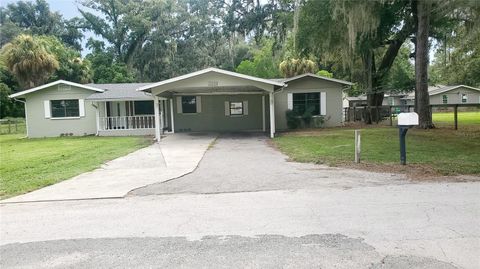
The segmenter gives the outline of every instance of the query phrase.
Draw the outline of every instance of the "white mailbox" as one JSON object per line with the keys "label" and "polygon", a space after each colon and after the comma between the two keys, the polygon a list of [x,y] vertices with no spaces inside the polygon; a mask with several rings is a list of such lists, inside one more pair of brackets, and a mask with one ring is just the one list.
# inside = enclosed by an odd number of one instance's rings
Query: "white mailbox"
{"label": "white mailbox", "polygon": [[398,116],[398,125],[401,126],[407,126],[418,125],[419,123],[419,118],[417,113],[413,112],[408,112],[410,113],[400,113]]}

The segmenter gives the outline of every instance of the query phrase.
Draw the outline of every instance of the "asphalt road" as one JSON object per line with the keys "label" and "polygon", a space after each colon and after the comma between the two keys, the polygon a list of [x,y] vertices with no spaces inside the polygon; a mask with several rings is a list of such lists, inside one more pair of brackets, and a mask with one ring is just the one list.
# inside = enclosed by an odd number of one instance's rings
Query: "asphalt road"
{"label": "asphalt road", "polygon": [[[480,182],[446,183],[411,183],[396,175],[370,173],[286,162],[285,157],[268,146],[263,138],[253,137],[242,138],[228,137],[219,139],[214,147],[207,152],[198,169],[189,175],[163,184],[155,184],[133,192],[125,199],[108,199],[7,204],[0,205],[0,268],[232,268],[476,268],[480,268]],[[232,166],[235,160],[243,165]],[[257,163],[266,158],[269,163]]]}

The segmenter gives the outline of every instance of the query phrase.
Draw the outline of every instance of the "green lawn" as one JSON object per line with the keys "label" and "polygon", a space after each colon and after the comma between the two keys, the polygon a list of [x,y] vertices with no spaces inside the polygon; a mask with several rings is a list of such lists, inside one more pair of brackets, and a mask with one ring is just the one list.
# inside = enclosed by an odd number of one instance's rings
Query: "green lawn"
{"label": "green lawn", "polygon": [[[458,112],[458,123],[460,126],[467,125],[480,125],[480,111],[470,111],[468,112]],[[452,124],[453,126],[454,120],[454,113],[452,112],[437,112],[432,114],[433,123],[442,125],[447,124]]]}
{"label": "green lawn", "polygon": [[31,191],[72,177],[99,167],[104,162],[126,154],[152,143],[148,139],[139,137],[76,137],[29,139],[22,139],[23,134],[16,135],[0,135],[0,198],[5,198]]}
{"label": "green lawn", "polygon": [[[480,128],[475,128],[467,131],[457,131],[446,129],[423,130],[415,129],[409,130],[407,136],[407,163],[426,166],[443,175],[466,174],[480,174]],[[274,139],[276,146],[293,160],[303,162],[325,163],[332,165],[352,165],[354,157],[354,130],[345,128],[333,128],[310,132],[296,132],[288,133]],[[378,128],[366,128],[361,130],[362,156],[362,162],[369,164],[380,164],[384,167],[399,164],[399,148],[398,129],[393,127],[380,127]]]}

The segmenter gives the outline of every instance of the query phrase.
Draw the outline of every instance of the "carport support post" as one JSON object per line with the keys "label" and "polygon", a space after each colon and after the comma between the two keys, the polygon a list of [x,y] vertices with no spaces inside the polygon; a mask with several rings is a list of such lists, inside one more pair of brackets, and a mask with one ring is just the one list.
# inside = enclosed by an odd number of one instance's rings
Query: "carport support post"
{"label": "carport support post", "polygon": [[274,138],[275,130],[275,123],[274,98],[274,94],[275,93],[271,92],[269,94],[270,113],[270,137],[273,138]]}
{"label": "carport support post", "polygon": [[159,100],[158,96],[155,95],[154,98],[154,105],[155,123],[155,138],[157,142],[160,141],[161,136],[160,129],[160,121],[159,104]]}

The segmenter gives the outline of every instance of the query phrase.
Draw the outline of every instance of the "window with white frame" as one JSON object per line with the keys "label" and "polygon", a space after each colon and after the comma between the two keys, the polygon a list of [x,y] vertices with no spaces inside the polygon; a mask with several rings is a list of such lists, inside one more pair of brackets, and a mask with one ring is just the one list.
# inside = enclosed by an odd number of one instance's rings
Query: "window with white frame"
{"label": "window with white frame", "polygon": [[243,102],[230,102],[230,115],[243,115],[244,113],[244,111]]}
{"label": "window with white frame", "polygon": [[468,97],[467,99],[467,94],[462,94],[461,97],[461,102],[463,103],[467,103]]}
{"label": "window with white frame", "polygon": [[181,97],[182,113],[197,113],[197,105],[196,96],[183,96]]}
{"label": "window with white frame", "polygon": [[51,117],[54,118],[78,117],[80,116],[79,104],[79,100],[77,99],[67,99],[65,100],[52,100],[50,101],[51,107]]}
{"label": "window with white frame", "polygon": [[443,104],[447,104],[448,102],[448,96],[447,95],[443,95],[442,98],[442,100]]}
{"label": "window with white frame", "polygon": [[292,94],[293,104],[293,109],[297,114],[302,115],[306,113],[304,112],[309,112],[313,115],[320,115],[320,92],[313,92],[311,93],[294,93]]}

